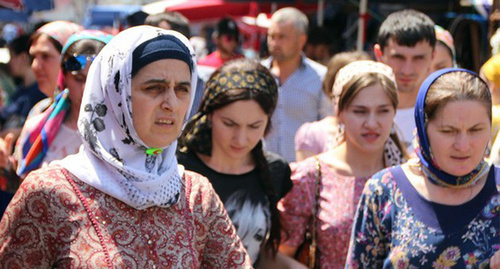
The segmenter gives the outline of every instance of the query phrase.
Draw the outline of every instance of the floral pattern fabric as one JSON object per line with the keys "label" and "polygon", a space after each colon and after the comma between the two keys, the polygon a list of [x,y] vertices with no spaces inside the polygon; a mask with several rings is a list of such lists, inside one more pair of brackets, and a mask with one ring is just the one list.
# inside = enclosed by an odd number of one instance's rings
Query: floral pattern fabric
{"label": "floral pattern fabric", "polygon": [[[368,181],[362,195],[352,234],[346,268],[433,268],[440,269],[463,268],[469,269],[476,268],[482,268],[488,263],[489,259],[500,247],[500,206],[499,179],[495,180],[497,187],[495,191],[494,176],[498,177],[499,168],[495,168],[494,173],[490,173],[488,180],[491,184],[484,187],[481,193],[487,193],[484,200],[484,206],[475,212],[471,221],[462,227],[457,227],[451,232],[444,232],[440,229],[427,225],[420,216],[417,207],[410,207],[406,195],[398,184],[394,169],[402,169],[397,167],[379,172]],[[444,206],[460,210],[466,204],[457,206]]]}
{"label": "floral pattern fabric", "polygon": [[[184,172],[182,196],[176,204],[168,208],[154,207],[143,210],[137,210],[73,177],[72,180],[83,195],[81,199],[66,177],[70,173],[58,166],[52,166],[31,173],[23,182],[6,211],[0,224],[0,259],[2,268],[107,268],[188,268],[251,268],[251,263],[219,199],[206,178],[191,172]],[[93,214],[94,218],[89,218],[89,211]],[[87,207],[83,205],[82,200],[87,202]]]}
{"label": "floral pattern fabric", "polygon": [[[345,263],[352,224],[356,210],[356,206],[367,178],[357,178],[340,175],[324,161],[324,154],[318,156],[320,163],[322,175],[319,199],[319,210],[317,217],[316,234],[321,268],[342,268]],[[293,247],[298,247],[303,242],[306,230],[311,219],[316,197],[315,193],[317,181],[317,160],[312,157],[303,161],[291,164],[293,186],[290,192],[280,201],[278,208],[281,214],[282,234],[282,244]]]}

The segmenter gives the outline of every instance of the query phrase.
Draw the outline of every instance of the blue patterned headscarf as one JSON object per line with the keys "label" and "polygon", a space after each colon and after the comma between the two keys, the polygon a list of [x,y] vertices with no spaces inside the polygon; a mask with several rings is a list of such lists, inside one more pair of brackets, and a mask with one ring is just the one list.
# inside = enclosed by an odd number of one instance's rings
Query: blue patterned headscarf
{"label": "blue patterned headscarf", "polygon": [[414,145],[416,153],[420,160],[422,170],[424,174],[431,182],[440,186],[454,188],[463,188],[473,186],[489,169],[488,163],[484,160],[480,162],[476,168],[472,170],[468,175],[458,176],[451,175],[440,169],[433,157],[426,129],[426,124],[427,118],[424,111],[426,97],[430,87],[442,75],[453,72],[467,72],[479,78],[477,74],[469,70],[457,68],[445,68],[437,71],[428,76],[421,86],[417,98],[415,106],[415,117],[417,133],[415,137]]}

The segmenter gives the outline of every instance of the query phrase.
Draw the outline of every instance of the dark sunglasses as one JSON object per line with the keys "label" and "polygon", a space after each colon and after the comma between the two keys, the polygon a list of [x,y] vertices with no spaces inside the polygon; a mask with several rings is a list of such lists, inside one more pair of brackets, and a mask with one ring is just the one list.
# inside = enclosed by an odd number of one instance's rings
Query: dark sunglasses
{"label": "dark sunglasses", "polygon": [[84,69],[87,63],[89,63],[89,64],[95,59],[96,55],[80,55],[74,54],[76,55],[71,56],[65,61],[64,65],[66,70],[69,71],[78,71]]}

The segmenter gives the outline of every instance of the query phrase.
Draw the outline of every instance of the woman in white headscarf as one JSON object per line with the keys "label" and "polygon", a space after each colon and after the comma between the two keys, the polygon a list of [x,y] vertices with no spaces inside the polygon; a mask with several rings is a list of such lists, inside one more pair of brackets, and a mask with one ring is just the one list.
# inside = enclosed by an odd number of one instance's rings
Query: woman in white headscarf
{"label": "woman in white headscarf", "polygon": [[219,199],[206,179],[179,166],[175,154],[177,141],[193,99],[196,80],[196,62],[193,50],[186,38],[177,32],[146,26],[141,26],[128,29],[119,34],[104,48],[91,65],[82,102],[78,127],[84,141],[79,153],[68,157],[56,164],[29,174],[7,209],[0,225],[0,259],[7,268],[59,267],[64,268],[113,268],[117,267],[148,268],[251,268],[251,263]]}

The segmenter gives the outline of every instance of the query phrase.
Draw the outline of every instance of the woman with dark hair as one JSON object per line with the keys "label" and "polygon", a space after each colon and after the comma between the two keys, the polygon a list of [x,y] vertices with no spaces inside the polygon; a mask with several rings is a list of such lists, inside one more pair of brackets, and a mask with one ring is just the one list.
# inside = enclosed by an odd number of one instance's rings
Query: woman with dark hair
{"label": "woman with dark hair", "polygon": [[266,266],[263,261],[275,256],[280,239],[280,227],[279,216],[276,206],[277,201],[291,189],[290,172],[287,162],[273,153],[263,151],[261,140],[271,127],[270,119],[276,106],[278,95],[276,82],[268,70],[256,61],[239,59],[229,62],[215,71],[207,82],[203,99],[199,111],[189,122],[181,138],[181,149],[178,153],[179,163],[183,164],[187,169],[200,173],[209,179],[223,202],[251,259],[255,266]]}
{"label": "woman with dark hair", "polygon": [[338,128],[336,140],[337,146],[323,153],[296,163],[291,163],[293,188],[279,203],[282,220],[282,227],[286,235],[279,250],[292,258],[304,241],[306,232],[316,235],[317,247],[316,268],[343,268],[347,254],[349,237],[359,198],[364,185],[370,176],[386,167],[401,163],[406,159],[405,152],[392,128],[398,102],[395,78],[392,69],[383,63],[365,60],[350,63],[338,71],[333,87],[333,97],[334,113],[338,121]]}
{"label": "woman with dark hair", "polygon": [[222,204],[208,181],[200,175],[189,171],[178,165],[175,155],[178,137],[184,125],[187,112],[192,104],[197,75],[194,52],[187,38],[177,32],[148,26],[139,26],[125,30],[112,39],[97,56],[90,67],[79,116],[78,127],[83,144],[78,153],[29,174],[6,211],[0,224],[0,259],[4,268],[252,268],[249,259]]}
{"label": "woman with dark hair", "polygon": [[[63,48],[70,36],[79,31],[83,31],[83,27],[77,24],[67,21],[54,21],[46,24],[41,27],[30,36],[30,46],[29,53],[33,60],[32,64],[32,68],[35,74],[41,92],[45,94],[48,98],[53,98],[58,84],[58,80],[60,77],[60,61]],[[63,90],[61,87],[59,90]]]}
{"label": "woman with dark hair", "polygon": [[52,161],[61,159],[71,154],[77,153],[82,143],[77,127],[77,122],[85,83],[90,64],[103,47],[110,41],[113,36],[97,30],[83,30],[71,36],[62,49],[62,55],[59,61],[62,76],[61,85],[64,90],[56,96],[50,107],[41,114],[34,116],[27,120],[21,132],[13,157],[9,157],[2,165],[5,170],[4,176],[0,181],[6,181],[3,185],[8,192],[14,193],[22,180],[29,172],[42,166],[46,166]]}
{"label": "woman with dark hair", "polygon": [[[415,118],[417,129],[414,145],[418,158],[412,159],[402,165],[389,168],[374,175],[366,184],[358,208],[356,218],[353,228],[346,268],[487,268],[490,259],[500,248],[500,182],[499,169],[490,165],[484,159],[490,138],[492,101],[490,92],[485,82],[480,79],[478,75],[465,69],[447,68],[432,73],[422,84],[415,104]],[[499,268],[497,254],[491,264],[492,268]]]}

